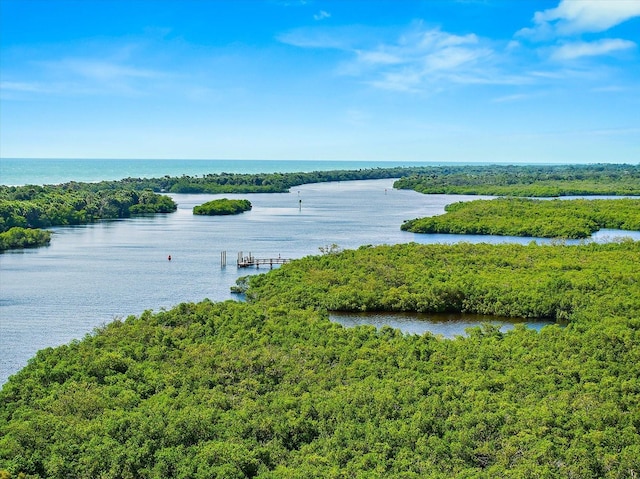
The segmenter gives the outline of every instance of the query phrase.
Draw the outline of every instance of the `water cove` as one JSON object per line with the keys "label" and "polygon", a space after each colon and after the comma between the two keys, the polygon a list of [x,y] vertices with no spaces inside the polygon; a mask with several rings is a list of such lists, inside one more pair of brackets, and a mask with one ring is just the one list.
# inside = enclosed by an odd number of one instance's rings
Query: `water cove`
{"label": "water cove", "polygon": [[450,339],[464,335],[467,328],[488,324],[499,327],[503,332],[513,328],[515,324],[522,324],[529,328],[538,330],[547,325],[555,323],[550,320],[531,320],[516,318],[507,318],[498,316],[463,313],[436,313],[428,314],[401,312],[330,312],[329,316],[331,320],[348,327],[363,325],[370,325],[380,328],[387,326],[412,334],[422,334],[429,332],[435,335]]}

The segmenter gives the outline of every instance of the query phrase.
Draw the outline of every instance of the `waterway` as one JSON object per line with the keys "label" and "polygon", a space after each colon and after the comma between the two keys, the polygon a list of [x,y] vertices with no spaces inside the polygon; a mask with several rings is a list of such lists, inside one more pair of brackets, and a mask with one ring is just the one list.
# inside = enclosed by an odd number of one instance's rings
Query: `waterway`
{"label": "waterway", "polygon": [[[104,222],[84,226],[55,228],[50,247],[0,253],[0,384],[24,366],[39,349],[60,345],[83,337],[105,323],[149,310],[167,309],[182,302],[200,301],[206,297],[216,302],[232,298],[230,288],[239,276],[264,272],[265,269],[237,269],[234,262],[238,251],[258,257],[298,258],[319,253],[319,248],[335,244],[342,248],[354,248],[368,244],[483,242],[509,242],[528,243],[535,238],[442,235],[421,235],[400,231],[403,220],[443,213],[445,204],[479,197],[428,195],[392,189],[393,179],[303,185],[281,194],[207,195],[172,195],[179,206],[176,213]],[[194,216],[191,209],[196,205],[221,197],[249,199],[253,206],[252,210],[237,216],[217,217]],[[601,231],[595,240],[609,240],[619,235],[640,237],[640,233]],[[228,266],[221,268],[220,253],[227,251]]]}

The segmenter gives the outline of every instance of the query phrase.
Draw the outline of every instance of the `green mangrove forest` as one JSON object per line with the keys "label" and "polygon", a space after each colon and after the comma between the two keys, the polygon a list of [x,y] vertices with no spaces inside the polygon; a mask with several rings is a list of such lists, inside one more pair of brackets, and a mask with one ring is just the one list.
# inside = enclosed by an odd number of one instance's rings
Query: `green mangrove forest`
{"label": "green mangrove forest", "polygon": [[614,195],[640,195],[640,165],[597,164],[593,165],[549,165],[541,166],[521,165],[517,166],[483,165],[378,168],[291,173],[237,174],[225,173],[190,176],[151,178],[127,178],[120,180],[85,183],[73,181],[57,185],[0,186],[0,250],[47,245],[50,240],[50,233],[30,230],[56,226],[84,224],[104,219],[122,218],[142,214],[174,212],[177,207],[171,198],[161,193],[264,193],[285,192],[296,185],[335,181],[398,178],[393,187],[416,190],[425,193],[474,194],[517,196]]}
{"label": "green mangrove forest", "polygon": [[392,168],[378,168],[351,170],[318,171],[310,172],[249,174],[227,173],[206,174],[201,176],[193,176],[185,175],[178,177],[167,176],[159,178],[127,178],[115,181],[104,181],[93,184],[94,189],[119,189],[124,187],[136,190],[147,189],[160,193],[202,193],[213,194],[236,193],[285,193],[292,187],[304,184],[343,181],[374,179],[396,178],[410,174],[426,171],[419,167],[394,167]]}
{"label": "green mangrove forest", "polygon": [[569,200],[539,200],[515,198],[499,198],[491,200],[477,200],[469,202],[458,202],[445,206],[445,214],[406,221],[400,229],[417,233],[437,233],[522,236],[526,237],[579,239],[588,237],[593,233],[603,228],[636,231],[640,230],[640,199],[627,199],[587,200],[583,199]]}
{"label": "green mangrove forest", "polygon": [[465,165],[400,167],[284,173],[245,174],[229,173],[207,174],[200,176],[185,175],[177,177],[166,176],[158,178],[127,178],[119,180],[90,183],[68,182],[57,187],[71,189],[80,188],[95,192],[122,189],[140,191],[149,189],[157,193],[267,193],[286,192],[292,187],[304,184],[341,181],[394,178],[399,178],[395,188],[412,189],[424,193],[481,194],[500,196],[556,196],[579,195],[640,195],[640,165],[614,164],[588,164],[584,165]]}
{"label": "green mangrove forest", "polygon": [[200,215],[209,215],[213,216],[220,215],[232,215],[241,213],[253,209],[250,201],[243,199],[231,199],[223,198],[221,199],[213,200],[194,207],[193,210],[193,214]]}
{"label": "green mangrove forest", "polygon": [[13,248],[33,247],[49,244],[51,233],[41,229],[56,226],[75,225],[91,223],[103,219],[115,219],[145,214],[174,212],[177,207],[174,201],[168,196],[155,193],[148,189],[139,191],[124,188],[116,189],[95,189],[95,185],[88,183],[71,183],[63,185],[53,185],[41,186],[31,185],[18,187],[0,186],[0,251]]}
{"label": "green mangrove forest", "polygon": [[[605,244],[408,244],[343,250],[334,245],[321,248],[321,254],[296,260],[264,274],[240,278],[235,289],[244,293],[245,301],[185,303],[171,309],[118,319],[67,345],[41,350],[0,389],[0,478],[266,478],[639,478],[640,474],[640,242],[620,240]],[[491,165],[402,168],[283,174],[236,175],[230,174],[17,187],[0,186],[0,248],[46,245],[50,238],[49,226],[81,224],[108,218],[175,211],[176,205],[166,193],[280,192],[304,183],[399,177],[395,186],[427,193],[474,194],[503,196],[640,195],[640,165],[504,166]],[[583,238],[599,228],[639,229],[639,199],[546,201],[512,198],[451,204],[443,216],[407,221],[402,227],[414,231]],[[365,326],[346,328],[329,320],[329,311],[459,312],[525,318],[545,318],[561,323],[535,331],[520,325],[505,333],[489,323],[453,340]]]}
{"label": "green mangrove forest", "polygon": [[532,197],[546,197],[586,195],[640,195],[640,165],[623,165],[596,164],[594,165],[494,165],[434,167],[427,171],[422,171],[409,175],[405,175],[394,183],[394,187],[400,189],[410,189],[427,194],[453,194]]}
{"label": "green mangrove forest", "polygon": [[[10,378],[0,392],[0,467],[5,477],[52,478],[86,477],[121,478],[628,478],[640,475],[640,242],[624,241],[609,244],[559,245],[486,244],[366,246],[296,260],[264,274],[245,278],[247,302],[180,304],[173,309],[115,321],[68,345],[40,350],[25,368]],[[451,340],[365,326],[345,328],[329,320],[327,310],[462,311],[566,320],[568,327],[548,326],[538,332],[521,326],[505,333],[489,325],[468,330],[468,335]]]}

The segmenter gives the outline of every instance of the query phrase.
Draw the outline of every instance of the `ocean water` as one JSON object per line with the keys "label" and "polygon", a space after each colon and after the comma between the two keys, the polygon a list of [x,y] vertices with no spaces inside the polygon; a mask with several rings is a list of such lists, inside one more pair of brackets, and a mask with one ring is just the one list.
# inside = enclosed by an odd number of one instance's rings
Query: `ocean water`
{"label": "ocean water", "polygon": [[[266,258],[279,256],[293,259],[320,253],[320,248],[335,244],[344,249],[370,244],[482,242],[498,243],[505,242],[529,243],[533,238],[445,235],[421,235],[400,231],[403,220],[443,213],[448,203],[480,198],[475,196],[423,195],[412,191],[394,190],[392,179],[302,185],[291,189],[288,193],[232,195],[172,195],[179,207],[175,213],[101,222],[89,225],[54,228],[50,247],[4,252],[0,257],[0,385],[25,365],[38,350],[80,339],[105,323],[149,310],[168,309],[182,302],[200,301],[205,298],[220,301],[234,298],[230,290],[238,277],[265,272],[267,268],[237,269],[235,262],[238,252]],[[25,163],[32,168],[45,164],[32,175],[39,180],[17,181],[21,177],[13,170],[14,183],[49,184],[72,179],[116,179],[128,176],[144,176],[137,161],[118,170],[101,169],[90,162],[83,167],[62,159],[68,170],[58,171],[44,160],[30,160]],[[191,214],[194,206],[219,197],[245,198],[252,202],[253,210],[240,215],[224,217],[204,217]],[[609,231],[600,231],[593,239],[607,242],[619,236],[631,236],[640,241],[640,232]],[[164,169],[150,172],[148,176],[196,174],[192,171]],[[284,171],[282,164],[287,163],[293,171],[303,171],[291,162],[269,162],[274,171]],[[308,170],[335,169],[333,163],[308,163]],[[223,251],[227,254],[227,267],[220,264]],[[262,162],[251,162],[253,168],[268,165]],[[346,169],[353,168],[353,163],[340,164]],[[203,167],[202,173],[214,172]],[[457,330],[462,334],[467,324]],[[381,165],[370,163],[361,167]]]}
{"label": "ocean water", "polygon": [[415,166],[436,165],[436,163],[369,162],[363,161],[311,161],[241,160],[125,160],[115,159],[109,160],[87,159],[9,159],[1,158],[0,163],[0,184],[14,186],[29,184],[43,185],[64,183],[69,181],[92,182],[107,180],[117,180],[130,177],[135,178],[151,178],[167,176],[196,176],[219,173],[243,173],[250,174],[279,172],[283,173],[340,170],[354,170],[368,168],[384,168],[402,166]]}

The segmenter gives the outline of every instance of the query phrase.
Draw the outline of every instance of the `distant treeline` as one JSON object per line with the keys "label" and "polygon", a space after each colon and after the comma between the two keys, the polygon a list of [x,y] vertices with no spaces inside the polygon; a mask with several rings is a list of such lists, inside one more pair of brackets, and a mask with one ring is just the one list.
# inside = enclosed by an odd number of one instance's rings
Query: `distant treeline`
{"label": "distant treeline", "polygon": [[19,187],[0,186],[0,250],[48,244],[51,233],[35,233],[37,229],[63,225],[76,225],[89,223],[102,219],[124,218],[134,215],[153,213],[165,213],[175,211],[177,206],[171,198],[165,195],[160,195],[149,190],[137,191],[123,187],[119,189],[95,190],[86,183],[70,183],[72,184],[40,186],[31,185]]}
{"label": "distant treeline", "polygon": [[454,194],[533,197],[547,197],[581,195],[640,195],[640,165],[608,164],[587,165],[501,166],[496,165],[484,166],[462,166],[434,167],[427,171],[423,171],[406,176],[395,182],[394,187],[400,189],[410,189],[427,194]]}
{"label": "distant treeline", "polygon": [[304,184],[343,181],[392,178],[398,178],[406,175],[421,173],[424,169],[420,167],[406,168],[402,166],[392,168],[383,168],[285,173],[243,174],[231,173],[208,174],[201,176],[191,176],[185,175],[178,177],[165,176],[160,178],[127,178],[115,181],[104,181],[86,185],[96,191],[108,189],[118,189],[123,187],[136,190],[149,189],[155,192],[176,193],[207,193],[211,194],[228,193],[278,193],[287,192],[291,187]]}
{"label": "distant treeline", "polygon": [[[421,167],[404,167],[286,173],[244,174],[225,173],[190,176],[151,178],[130,178],[92,183],[72,182],[55,185],[0,186],[0,235],[12,228],[43,228],[59,225],[83,224],[106,218],[118,218],[147,213],[163,213],[174,211],[177,207],[171,198],[157,193],[266,193],[285,192],[297,185],[325,182],[393,178],[400,178],[393,186],[428,193],[476,194],[524,196],[601,195],[640,195],[640,166],[598,164],[592,165],[505,166],[493,165],[474,166],[470,165]],[[6,235],[0,238],[0,248],[24,247],[17,243],[11,243]],[[38,242],[29,245],[45,244],[49,240],[40,235]],[[12,237],[22,237],[15,231]]]}
{"label": "distant treeline", "polygon": [[438,233],[525,236],[545,238],[585,238],[602,228],[607,228],[636,231],[640,230],[640,199],[619,199],[595,200],[584,199],[568,200],[537,200],[518,198],[500,198],[492,200],[478,200],[470,202],[459,202],[445,206],[446,214],[407,221],[400,227],[404,230],[419,233]]}
{"label": "distant treeline", "polygon": [[606,194],[611,195],[640,195],[640,166],[626,165],[596,164],[592,165],[557,165],[531,166],[473,165],[401,167],[285,173],[246,174],[226,173],[174,177],[166,176],[159,178],[126,178],[121,180],[92,183],[81,183],[71,182],[60,186],[71,188],[79,186],[96,192],[110,189],[151,190],[155,192],[180,193],[269,193],[286,192],[292,187],[304,184],[340,181],[394,178],[402,178],[393,186],[404,189],[412,189],[425,193],[475,194],[522,196],[550,196]]}
{"label": "distant treeline", "polygon": [[[422,193],[476,194],[522,196],[611,195],[640,195],[640,165],[610,164],[594,164],[590,165],[470,165],[402,167],[284,173],[243,174],[231,173],[208,174],[201,176],[189,176],[150,178],[129,178],[91,183],[72,182],[46,187],[67,190],[77,190],[97,192],[122,189],[139,191],[147,189],[159,193],[266,193],[285,192],[294,186],[313,183],[392,178],[400,178],[394,186],[403,189],[414,189]],[[29,185],[20,187],[0,186],[0,199],[9,194],[22,195],[37,186]]]}

